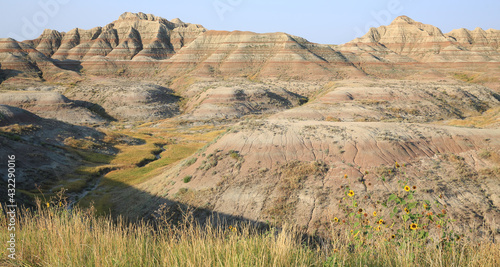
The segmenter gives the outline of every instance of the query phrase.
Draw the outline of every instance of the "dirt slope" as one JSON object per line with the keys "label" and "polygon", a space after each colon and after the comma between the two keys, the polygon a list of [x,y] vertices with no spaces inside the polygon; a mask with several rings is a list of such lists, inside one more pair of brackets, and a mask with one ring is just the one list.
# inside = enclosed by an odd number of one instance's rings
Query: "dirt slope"
{"label": "dirt slope", "polygon": [[[351,123],[281,120],[258,120],[239,124],[215,143],[193,156],[196,162],[189,166],[184,163],[157,178],[142,185],[154,194],[167,195],[172,198],[235,216],[259,221],[274,220],[280,222],[287,220],[295,222],[311,231],[320,228],[332,218],[332,214],[338,213],[338,201],[345,197],[339,186],[346,183],[345,174],[351,179],[351,188],[362,196],[366,195],[376,200],[381,200],[390,193],[389,188],[398,190],[397,179],[387,171],[394,170],[394,162],[405,163],[405,179],[419,188],[419,194],[425,199],[438,201],[449,206],[450,213],[464,225],[480,225],[483,221],[490,227],[495,228],[500,215],[500,199],[495,192],[498,191],[498,173],[493,170],[497,163],[478,155],[482,151],[500,151],[500,131],[496,129],[481,130],[419,124],[389,123]],[[193,177],[188,184],[181,181],[186,175]],[[382,181],[380,177],[385,174],[387,180]]]}

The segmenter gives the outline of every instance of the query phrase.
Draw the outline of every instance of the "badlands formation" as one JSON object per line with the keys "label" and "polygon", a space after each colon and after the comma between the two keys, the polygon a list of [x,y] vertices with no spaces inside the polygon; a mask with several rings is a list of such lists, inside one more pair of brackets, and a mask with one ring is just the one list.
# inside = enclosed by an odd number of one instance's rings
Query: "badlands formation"
{"label": "badlands formation", "polygon": [[25,188],[24,200],[27,205],[36,192],[35,183],[50,193],[66,187],[71,201],[85,205],[93,201],[101,212],[149,218],[163,205],[193,209],[200,221],[213,212],[230,219],[275,223],[292,222],[311,232],[327,229],[343,198],[347,178],[357,195],[377,203],[399,188],[398,179],[417,187],[418,198],[446,205],[456,229],[475,229],[484,236],[500,235],[500,30],[460,29],[445,33],[436,27],[415,21],[405,16],[398,17],[390,25],[373,28],[364,36],[342,45],[317,44],[285,33],[234,32],[207,30],[203,26],[141,13],[124,13],[115,22],[88,30],[74,29],[68,32],[47,29],[35,40],[0,39],[0,154],[2,158],[11,153],[28,160],[19,166],[25,178],[20,180],[19,187]]}

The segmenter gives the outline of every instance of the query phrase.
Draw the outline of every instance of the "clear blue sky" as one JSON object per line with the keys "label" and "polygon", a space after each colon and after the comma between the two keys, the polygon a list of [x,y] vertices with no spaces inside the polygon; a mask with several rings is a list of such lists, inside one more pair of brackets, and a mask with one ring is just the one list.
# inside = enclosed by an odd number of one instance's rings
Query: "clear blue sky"
{"label": "clear blue sky", "polygon": [[11,37],[22,40],[35,38],[46,28],[67,31],[76,27],[87,29],[97,26],[104,26],[116,19],[125,11],[151,13],[168,19],[179,18],[186,22],[201,24],[208,29],[221,30],[245,30],[257,32],[284,32],[306,38],[310,41],[318,43],[339,44],[347,42],[365,33],[369,27],[383,25],[400,15],[406,15],[418,21],[437,26],[445,33],[457,28],[473,29],[477,27],[500,29],[500,1],[496,0],[473,1],[467,0],[318,0],[303,1],[285,0],[213,0],[174,1],[164,0],[139,1],[123,0],[119,1],[91,0],[30,0],[14,1],[0,0],[0,37]]}

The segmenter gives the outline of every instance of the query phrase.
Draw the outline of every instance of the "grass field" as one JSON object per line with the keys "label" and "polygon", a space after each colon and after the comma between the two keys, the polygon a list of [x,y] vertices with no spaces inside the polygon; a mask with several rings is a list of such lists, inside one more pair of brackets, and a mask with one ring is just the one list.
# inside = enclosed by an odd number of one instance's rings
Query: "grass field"
{"label": "grass field", "polygon": [[[125,188],[130,190],[156,176],[161,174],[176,163],[190,156],[221,134],[225,132],[222,127],[205,126],[185,127],[181,127],[170,122],[166,122],[159,127],[153,127],[151,123],[141,125],[137,128],[125,130],[125,129],[109,133],[110,136],[128,136],[141,141],[141,143],[136,145],[120,144],[114,146],[120,151],[117,155],[104,161],[98,156],[92,155],[92,163],[97,164],[106,164],[102,166],[114,168],[104,175],[97,189],[90,193],[78,203],[84,207],[89,207],[93,202],[99,214],[106,213],[116,205],[120,205],[115,199],[117,195],[123,194]],[[84,169],[88,175],[96,171],[97,166]]]}
{"label": "grass field", "polygon": [[[39,209],[35,212],[25,212],[23,217],[17,217],[16,242],[16,260],[8,259],[6,249],[1,250],[1,266],[498,266],[500,262],[500,244],[462,241],[423,244],[417,237],[409,235],[406,239],[392,240],[382,239],[376,240],[365,246],[352,245],[357,243],[356,236],[347,230],[338,232],[333,230],[327,241],[312,244],[304,241],[300,232],[291,227],[271,228],[266,231],[257,231],[248,225],[233,225],[206,227],[185,223],[175,226],[166,223],[156,227],[144,222],[129,224],[122,220],[96,216],[94,209],[75,209],[68,211],[54,200],[48,203],[39,203]],[[1,231],[1,242],[7,245],[8,231]],[[1,221],[3,230],[7,227],[5,217]]]}

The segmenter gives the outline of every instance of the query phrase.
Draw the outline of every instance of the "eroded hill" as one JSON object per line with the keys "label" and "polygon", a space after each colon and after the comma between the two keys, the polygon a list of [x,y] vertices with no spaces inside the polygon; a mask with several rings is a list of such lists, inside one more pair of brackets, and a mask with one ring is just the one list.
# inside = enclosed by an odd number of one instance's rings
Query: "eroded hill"
{"label": "eroded hill", "polygon": [[[389,25],[371,29],[366,35],[343,45],[321,45],[284,33],[225,32],[205,29],[201,26],[141,13],[126,13],[106,26],[87,30],[75,29],[65,33],[47,29],[38,39],[21,42],[10,39],[0,39],[0,142],[0,154],[18,153],[20,158],[29,158],[29,164],[19,165],[27,176],[25,183],[38,182],[51,194],[62,187],[70,188],[72,201],[85,205],[94,202],[99,211],[135,218],[153,218],[152,213],[164,204],[172,206],[180,204],[199,210],[198,217],[203,220],[211,210],[226,217],[261,222],[292,222],[309,231],[323,230],[340,211],[337,203],[344,201],[347,180],[356,194],[378,205],[404,183],[415,186],[421,199],[445,205],[456,229],[476,229],[482,235],[500,234],[500,200],[497,193],[500,176],[500,117],[498,30],[457,30],[444,34],[437,28],[401,16]],[[27,186],[26,195],[37,196],[37,188]]]}

